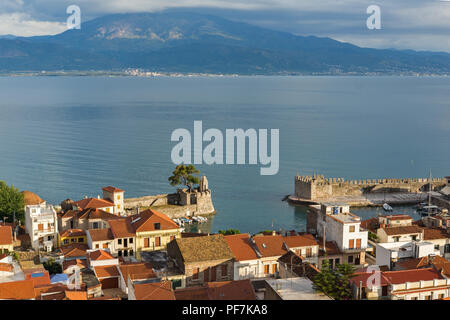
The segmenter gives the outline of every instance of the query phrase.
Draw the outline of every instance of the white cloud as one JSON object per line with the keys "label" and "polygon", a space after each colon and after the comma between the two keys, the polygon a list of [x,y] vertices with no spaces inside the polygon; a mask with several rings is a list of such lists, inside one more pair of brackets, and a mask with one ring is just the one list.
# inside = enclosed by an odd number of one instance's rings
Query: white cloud
{"label": "white cloud", "polygon": [[63,32],[67,29],[66,23],[58,22],[43,21],[39,21],[35,20],[27,14],[21,13],[15,12],[17,13],[4,14],[0,14],[0,35],[12,34],[18,36],[26,36],[47,35],[51,35]]}

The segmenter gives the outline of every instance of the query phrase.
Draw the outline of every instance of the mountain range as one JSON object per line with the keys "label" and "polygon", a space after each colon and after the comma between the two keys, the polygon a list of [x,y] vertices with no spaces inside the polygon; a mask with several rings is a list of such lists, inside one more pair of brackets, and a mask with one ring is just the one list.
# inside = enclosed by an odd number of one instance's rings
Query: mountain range
{"label": "mountain range", "polygon": [[80,30],[73,29],[53,36],[26,37],[0,36],[0,72],[33,71],[118,70],[133,68],[164,72],[246,74],[365,74],[369,73],[388,74],[416,73],[423,74],[450,74],[450,54],[442,52],[421,52],[410,50],[376,49],[364,48],[331,39],[312,36],[300,36],[255,26],[245,23],[233,21],[214,16],[187,12],[163,12],[159,13],[136,13],[107,15],[83,23]]}

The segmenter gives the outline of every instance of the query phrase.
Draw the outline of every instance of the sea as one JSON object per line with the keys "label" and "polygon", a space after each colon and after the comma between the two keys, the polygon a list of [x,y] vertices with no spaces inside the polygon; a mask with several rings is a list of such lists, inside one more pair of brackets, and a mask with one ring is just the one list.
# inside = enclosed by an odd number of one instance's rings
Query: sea
{"label": "sea", "polygon": [[[177,189],[169,185],[168,178],[176,166],[171,159],[172,148],[177,144],[170,139],[174,130],[184,128],[193,133],[194,121],[202,121],[203,129],[215,128],[225,133],[226,129],[279,129],[279,172],[274,175],[260,175],[260,164],[222,165],[196,165],[203,175],[207,176],[217,214],[194,228],[210,232],[232,228],[245,232],[255,233],[265,230],[305,230],[307,208],[292,206],[282,199],[293,192],[295,175],[323,174],[328,177],[342,177],[347,179],[428,177],[431,169],[433,177],[450,176],[450,77],[350,77],[263,76],[213,77],[0,77],[0,179],[20,189],[34,191],[49,203],[58,204],[66,198],[78,200],[84,197],[101,195],[102,186],[112,185],[125,190],[125,198],[173,192]],[[353,212],[365,219],[380,214],[380,208],[352,208]],[[411,206],[394,207],[394,213],[407,213],[418,218]]]}

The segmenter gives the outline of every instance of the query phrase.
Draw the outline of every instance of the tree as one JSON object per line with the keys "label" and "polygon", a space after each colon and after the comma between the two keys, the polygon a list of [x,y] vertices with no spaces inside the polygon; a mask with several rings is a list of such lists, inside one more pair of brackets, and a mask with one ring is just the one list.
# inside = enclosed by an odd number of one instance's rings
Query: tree
{"label": "tree", "polygon": [[23,220],[24,212],[24,197],[22,193],[16,188],[13,185],[9,186],[3,181],[0,181],[0,213],[1,217],[0,218],[7,217],[8,221],[12,223],[14,214],[15,214],[17,220]]}
{"label": "tree", "polygon": [[336,277],[333,271],[331,270],[330,265],[328,260],[324,260],[322,263],[321,272],[319,273],[314,277],[313,286],[314,289],[322,292],[332,297],[335,290]]}
{"label": "tree", "polygon": [[177,166],[175,170],[171,173],[174,174],[170,177],[168,179],[171,185],[174,186],[182,184],[183,185],[189,187],[189,190],[191,190],[193,185],[198,183],[199,185],[200,181],[199,177],[195,176],[196,174],[200,174],[200,172],[198,169],[197,170],[193,164],[187,165],[187,166],[183,164]]}
{"label": "tree", "polygon": [[229,235],[240,234],[240,230],[236,229],[230,229],[226,230],[218,230],[219,234],[225,235]]}
{"label": "tree", "polygon": [[62,266],[57,262],[54,259],[50,258],[49,260],[43,263],[44,268],[51,274],[53,274],[62,273]]}
{"label": "tree", "polygon": [[347,300],[352,297],[352,293],[350,284],[349,279],[353,275],[354,271],[354,266],[347,264],[343,264],[337,265],[336,270],[331,270],[328,260],[323,260],[322,265],[321,272],[317,274],[314,278],[314,288],[324,293],[337,300]]}

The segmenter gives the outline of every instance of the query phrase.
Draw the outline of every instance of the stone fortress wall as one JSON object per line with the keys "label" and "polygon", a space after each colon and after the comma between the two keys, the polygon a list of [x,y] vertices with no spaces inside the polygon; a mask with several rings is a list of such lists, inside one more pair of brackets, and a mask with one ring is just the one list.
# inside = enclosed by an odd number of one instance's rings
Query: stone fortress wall
{"label": "stone fortress wall", "polygon": [[208,185],[208,181],[204,175],[201,179],[200,186],[190,191],[186,189],[178,189],[176,193],[168,194],[151,195],[137,198],[125,198],[124,203],[125,209],[132,212],[137,207],[152,207],[156,210],[167,215],[171,218],[177,218],[185,216],[210,215],[215,213],[215,211],[212,200],[212,195]]}
{"label": "stone fortress wall", "polygon": [[415,193],[428,190],[430,183],[433,191],[445,185],[447,179],[441,178],[416,178],[394,179],[376,179],[354,180],[346,180],[343,178],[327,178],[322,175],[302,176],[295,176],[295,197],[301,199],[313,201],[342,196],[360,196],[369,193],[375,193],[408,192]]}

